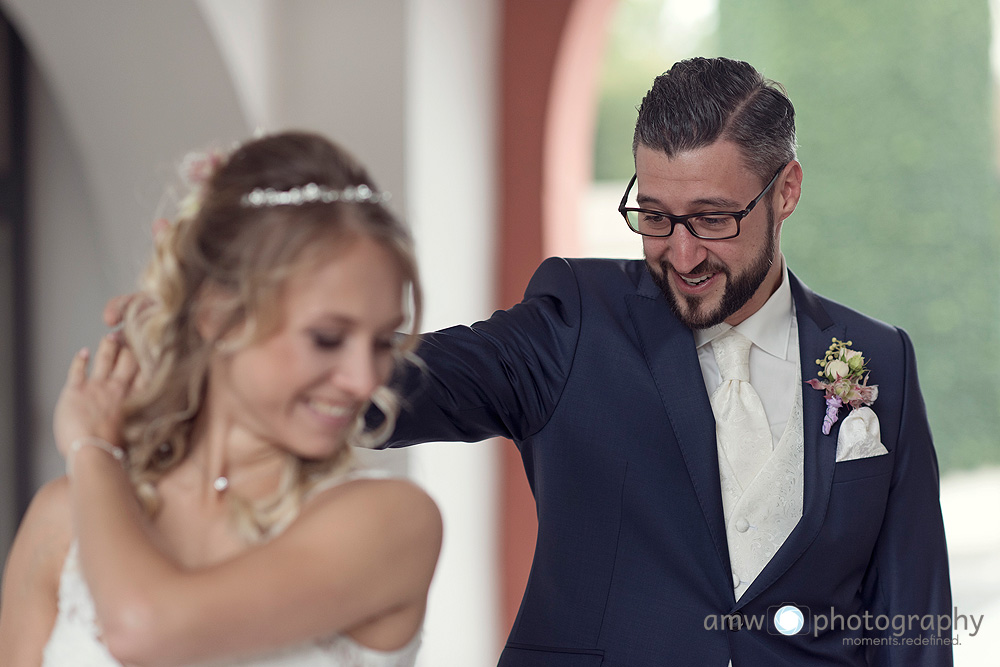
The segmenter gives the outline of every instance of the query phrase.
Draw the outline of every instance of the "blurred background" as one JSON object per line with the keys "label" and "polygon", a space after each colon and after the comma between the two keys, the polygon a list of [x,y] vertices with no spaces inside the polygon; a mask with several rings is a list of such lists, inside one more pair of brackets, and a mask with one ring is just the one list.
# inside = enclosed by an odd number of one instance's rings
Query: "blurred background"
{"label": "blurred background", "polygon": [[[99,314],[107,297],[132,290],[149,249],[153,217],[172,212],[177,165],[188,150],[229,145],[259,130],[306,128],[327,134],[359,156],[394,196],[391,204],[414,228],[428,296],[427,328],[474,321],[517,301],[536,263],[549,254],[640,257],[640,239],[629,232],[615,209],[632,171],[631,141],[636,107],[655,76],[683,57],[721,55],[746,60],[785,86],[796,108],[804,184],[801,204],[783,228],[783,250],[791,267],[811,288],[907,330],[913,338],[942,474],[942,488],[957,612],[985,617],[978,636],[962,633],[955,655],[959,666],[993,664],[1000,649],[1000,473],[1000,140],[1000,1],[884,0],[878,3],[706,0],[131,0],[0,0],[0,553],[5,553],[27,502],[38,485],[61,473],[49,428],[52,409],[70,357],[104,333]],[[514,446],[497,443],[437,443],[369,457],[420,482],[439,501],[446,521],[445,546],[431,598],[421,665],[493,665],[519,603],[534,541],[533,507]]]}

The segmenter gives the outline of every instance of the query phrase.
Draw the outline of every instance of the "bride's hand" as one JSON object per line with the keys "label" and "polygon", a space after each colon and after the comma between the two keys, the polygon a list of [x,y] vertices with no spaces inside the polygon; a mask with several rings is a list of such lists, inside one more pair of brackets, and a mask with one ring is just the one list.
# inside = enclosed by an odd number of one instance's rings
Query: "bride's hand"
{"label": "bride's hand", "polygon": [[114,445],[120,444],[123,406],[136,377],[137,363],[131,351],[120,344],[114,336],[109,335],[104,337],[97,348],[89,374],[87,368],[90,357],[88,349],[80,350],[71,363],[67,379],[56,406],[54,420],[54,435],[60,453],[66,456],[72,441],[85,437],[95,437]]}

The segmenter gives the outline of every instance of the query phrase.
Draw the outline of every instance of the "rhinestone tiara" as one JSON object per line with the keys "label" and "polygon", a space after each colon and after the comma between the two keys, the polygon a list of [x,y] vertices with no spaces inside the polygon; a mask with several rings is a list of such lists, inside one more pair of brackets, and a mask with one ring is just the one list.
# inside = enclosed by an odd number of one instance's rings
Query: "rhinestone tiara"
{"label": "rhinestone tiara", "polygon": [[333,189],[313,183],[285,190],[276,190],[272,188],[256,188],[241,197],[241,205],[245,207],[264,207],[289,205],[293,206],[314,203],[331,203],[335,202],[356,203],[380,203],[388,201],[392,196],[387,192],[374,192],[367,184],[361,184],[340,189]]}

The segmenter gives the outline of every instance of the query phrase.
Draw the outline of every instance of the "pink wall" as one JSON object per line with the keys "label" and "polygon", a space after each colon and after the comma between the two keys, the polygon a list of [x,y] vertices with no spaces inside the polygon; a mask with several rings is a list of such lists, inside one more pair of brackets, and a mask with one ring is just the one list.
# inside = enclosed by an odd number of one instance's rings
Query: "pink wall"
{"label": "pink wall", "polygon": [[[506,0],[502,1],[500,151],[499,188],[498,307],[508,307],[519,301],[529,278],[541,260],[552,254],[577,255],[577,203],[592,174],[592,148],[596,110],[596,88],[606,29],[615,0]],[[501,493],[502,603],[505,635],[514,621],[529,573],[537,528],[534,506],[516,447],[503,448]]]}

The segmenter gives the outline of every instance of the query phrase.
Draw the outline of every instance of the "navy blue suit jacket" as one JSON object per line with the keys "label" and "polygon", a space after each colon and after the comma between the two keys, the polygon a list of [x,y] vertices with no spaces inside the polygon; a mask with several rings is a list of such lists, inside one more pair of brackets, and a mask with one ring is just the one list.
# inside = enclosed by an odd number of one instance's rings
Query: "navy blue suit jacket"
{"label": "navy blue suit jacket", "polygon": [[[428,335],[418,351],[426,365],[420,389],[411,392],[391,444],[397,446],[432,440],[474,441],[501,435],[517,443],[537,506],[537,545],[523,601],[500,661],[502,666],[605,667],[676,665],[762,667],[817,665],[951,665],[951,647],[911,645],[937,633],[920,629],[926,615],[951,615],[950,590],[935,457],[910,341],[904,332],[820,297],[790,277],[797,314],[803,379],[814,377],[832,338],[848,341],[870,361],[871,381],[880,387],[874,406],[888,455],[835,463],[837,426],[825,437],[821,431],[825,407],[823,393],[803,384],[805,445],[803,518],[742,598],[735,601],[722,509],[714,420],[690,329],[676,319],[641,261],[551,258],[539,266],[521,303],[470,327],[456,327]],[[806,612],[802,633],[784,637],[773,628],[773,610],[789,602]],[[920,617],[892,643],[897,630],[864,629],[892,623],[896,615]],[[873,637],[881,646],[864,645]]]}

